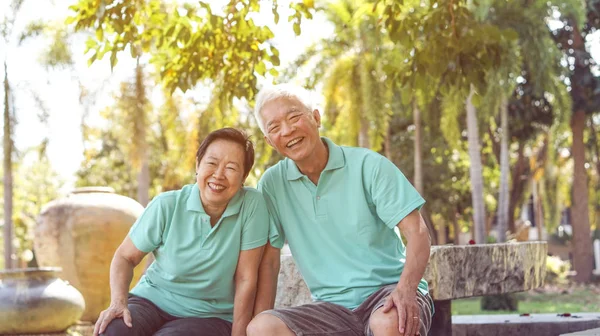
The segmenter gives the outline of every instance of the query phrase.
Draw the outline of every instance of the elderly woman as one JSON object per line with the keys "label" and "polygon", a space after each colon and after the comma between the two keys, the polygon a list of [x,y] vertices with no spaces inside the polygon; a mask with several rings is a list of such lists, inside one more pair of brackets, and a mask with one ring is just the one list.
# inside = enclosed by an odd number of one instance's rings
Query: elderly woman
{"label": "elderly woman", "polygon": [[[110,270],[111,302],[109,307],[100,314],[95,326],[94,335],[214,335],[218,336],[243,335],[251,318],[257,284],[257,271],[268,233],[268,212],[262,196],[257,190],[242,186],[254,162],[254,147],[242,131],[231,128],[225,128],[210,133],[199,147],[196,157],[196,183],[184,186],[181,190],[162,193],[152,200],[115,253]],[[136,286],[129,292],[134,267],[151,251],[156,258]]]}

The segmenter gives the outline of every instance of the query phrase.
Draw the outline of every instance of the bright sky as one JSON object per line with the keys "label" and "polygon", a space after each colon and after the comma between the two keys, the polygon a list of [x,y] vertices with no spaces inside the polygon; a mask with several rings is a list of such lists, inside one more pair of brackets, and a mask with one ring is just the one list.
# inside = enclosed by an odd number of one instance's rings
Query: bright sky
{"label": "bright sky", "polygon": [[[16,114],[18,122],[14,137],[17,148],[21,151],[39,144],[45,136],[49,138],[48,154],[54,167],[65,180],[67,189],[75,182],[74,174],[79,167],[83,157],[83,145],[80,125],[84,107],[79,103],[79,81],[91,92],[98,92],[96,102],[92,107],[87,122],[95,122],[99,111],[104,107],[112,105],[112,93],[118,88],[119,83],[132,77],[134,72],[135,63],[125,53],[119,58],[119,62],[111,74],[108,57],[88,68],[87,59],[83,54],[85,37],[75,39],[72,47],[76,70],[56,70],[46,71],[38,62],[39,55],[49,43],[41,39],[33,39],[18,48],[11,46],[7,48],[0,40],[0,56],[4,57],[8,50],[8,69],[10,81],[16,86],[15,95]],[[281,19],[278,26],[271,28],[277,35],[273,43],[279,48],[282,65],[288,64],[308,46],[319,38],[333,32],[332,27],[320,16],[303,24],[302,36],[296,37],[287,21],[288,1],[279,1]],[[59,0],[53,1],[25,0],[16,26],[22,27],[33,20],[60,20],[69,14],[68,6],[76,0]],[[37,117],[39,111],[30,91],[37,92],[45,102],[50,114],[48,127],[41,124]],[[257,24],[262,20],[272,25],[272,14],[267,6],[265,14],[256,19]],[[4,17],[9,1],[2,1],[0,8],[0,17]],[[214,0],[215,5],[226,1]],[[0,74],[4,79],[4,71],[1,67]]]}

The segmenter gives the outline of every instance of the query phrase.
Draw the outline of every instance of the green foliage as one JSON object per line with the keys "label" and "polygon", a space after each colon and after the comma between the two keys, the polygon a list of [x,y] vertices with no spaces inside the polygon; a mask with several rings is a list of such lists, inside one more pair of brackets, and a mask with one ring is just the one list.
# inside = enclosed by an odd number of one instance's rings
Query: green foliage
{"label": "green foliage", "polygon": [[[33,234],[37,218],[41,211],[44,205],[59,197],[59,189],[63,182],[51,165],[44,149],[45,145],[42,143],[40,146],[31,148],[22,153],[19,159],[14,162],[14,172],[13,215],[14,235],[13,240],[17,259],[26,263],[31,261],[33,257]],[[0,207],[0,216],[4,216],[4,208]],[[1,189],[0,194],[3,194],[3,189]]]}
{"label": "green foliage", "polygon": [[[268,42],[273,38],[273,34],[268,27],[255,25],[252,15],[259,12],[261,6],[258,0],[231,0],[221,8],[222,14],[215,13],[207,2],[176,4],[164,3],[160,0],[140,0],[128,1],[108,0],[104,1],[88,0],[79,0],[77,4],[70,7],[74,14],[67,22],[74,25],[76,30],[94,30],[96,35],[88,40],[88,51],[91,51],[90,62],[103,58],[105,54],[110,54],[111,67],[116,64],[119,52],[129,50],[133,57],[137,57],[140,52],[149,53],[152,57],[151,62],[160,74],[163,83],[171,92],[177,88],[186,91],[205,79],[219,80],[222,87],[221,96],[230,102],[234,97],[252,98],[257,89],[255,73],[263,76],[267,70],[279,65],[278,51]],[[290,18],[294,23],[296,32],[300,34],[299,25],[303,16],[311,17],[312,5],[308,2],[293,4],[294,13]],[[273,3],[273,12],[277,13],[277,4]]]}
{"label": "green foliage", "polygon": [[323,10],[335,29],[335,37],[321,40],[307,50],[286,73],[294,73],[299,68],[315,64],[307,83],[310,88],[322,81],[325,100],[324,115],[324,133],[340,144],[369,147],[375,150],[381,150],[392,112],[392,86],[385,82],[390,79],[385,65],[394,63],[392,58],[397,51],[384,39],[384,35],[377,25],[378,13],[373,13],[370,6],[363,1],[353,0],[341,0],[324,4]]}
{"label": "green foliage", "polygon": [[551,256],[546,256],[546,277],[545,282],[549,284],[563,283],[561,284],[567,283],[567,275],[571,268],[570,262],[561,260],[559,257]]}

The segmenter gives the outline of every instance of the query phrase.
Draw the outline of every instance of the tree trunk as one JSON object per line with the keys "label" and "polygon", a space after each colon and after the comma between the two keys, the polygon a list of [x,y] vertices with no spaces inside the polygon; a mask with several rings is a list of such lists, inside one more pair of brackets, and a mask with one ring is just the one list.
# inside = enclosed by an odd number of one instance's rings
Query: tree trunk
{"label": "tree trunk", "polygon": [[423,183],[422,150],[422,138],[421,134],[422,130],[420,110],[415,100],[413,100],[413,117],[415,129],[414,146],[414,184],[417,191],[423,196]]}
{"label": "tree trunk", "polygon": [[472,102],[472,98],[475,93],[474,87],[472,86],[466,101],[467,121],[468,145],[468,149],[470,160],[470,173],[473,213],[474,227],[474,236],[476,244],[484,244],[486,240],[486,230],[483,186],[482,165],[479,138],[479,134],[476,115],[476,109]]}
{"label": "tree trunk", "polygon": [[384,152],[386,157],[391,161],[392,161],[391,139],[391,123],[387,126],[384,142],[384,148],[385,146]]}
{"label": "tree trunk", "polygon": [[515,221],[515,212],[524,192],[530,172],[530,166],[524,155],[524,144],[520,142],[517,152],[518,157],[512,173],[511,194],[509,198],[509,204],[508,231],[512,233],[516,232]]}
{"label": "tree trunk", "polygon": [[498,242],[506,242],[506,233],[508,228],[509,206],[509,188],[510,174],[509,151],[509,138],[510,136],[508,128],[508,103],[505,97],[502,97],[501,110],[501,130],[500,167],[500,175],[499,196],[497,218]]}
{"label": "tree trunk", "polygon": [[574,112],[571,123],[573,137],[572,144],[572,153],[574,161],[574,170],[572,200],[572,209],[573,245],[573,265],[576,272],[575,280],[580,283],[589,283],[592,277],[593,265],[592,245],[591,241],[588,202],[588,192],[587,175],[585,167],[585,150],[583,138],[586,120],[586,116],[584,110],[579,110]]}
{"label": "tree trunk", "polygon": [[461,231],[459,223],[455,216],[453,216],[452,223],[453,221],[454,239],[454,245],[460,245],[460,235]]}
{"label": "tree trunk", "polygon": [[150,178],[149,173],[148,150],[148,146],[146,136],[147,126],[145,109],[146,105],[145,86],[143,80],[143,70],[139,62],[139,58],[138,56],[136,67],[136,77],[135,81],[136,95],[136,114],[134,122],[135,123],[137,147],[137,152],[139,163],[137,198],[138,202],[145,207],[148,203],[149,197]]}
{"label": "tree trunk", "polygon": [[358,142],[359,146],[365,148],[370,148],[369,133],[369,123],[366,117],[367,116],[361,116],[360,119],[360,126]]}
{"label": "tree trunk", "polygon": [[12,141],[12,127],[10,99],[10,88],[7,71],[7,64],[5,59],[4,66],[5,75],[4,80],[4,103],[3,152],[4,158],[3,163],[4,175],[3,179],[4,187],[4,228],[3,232],[4,244],[4,259],[5,269],[12,269],[14,264],[13,257],[14,250],[12,242],[13,238],[13,224],[12,220],[13,208],[13,188],[12,165],[13,142]]}

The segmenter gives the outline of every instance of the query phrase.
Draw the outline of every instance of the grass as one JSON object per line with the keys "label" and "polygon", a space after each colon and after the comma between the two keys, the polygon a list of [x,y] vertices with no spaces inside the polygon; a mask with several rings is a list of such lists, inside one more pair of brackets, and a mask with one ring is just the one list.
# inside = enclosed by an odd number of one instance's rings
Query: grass
{"label": "grass", "polygon": [[597,291],[587,288],[573,289],[571,293],[562,293],[558,292],[548,293],[538,293],[533,291],[515,294],[519,299],[517,312],[505,311],[482,311],[480,305],[480,298],[471,298],[455,300],[452,301],[452,315],[459,315],[497,314],[550,313],[600,312],[600,305],[599,294]]}

